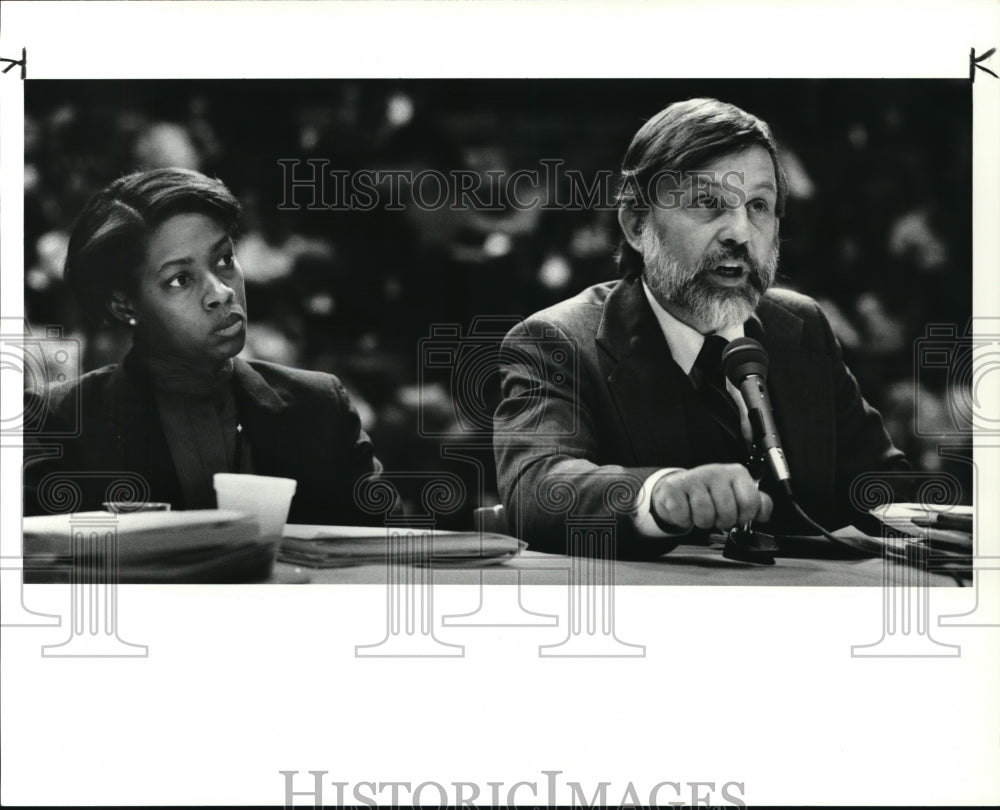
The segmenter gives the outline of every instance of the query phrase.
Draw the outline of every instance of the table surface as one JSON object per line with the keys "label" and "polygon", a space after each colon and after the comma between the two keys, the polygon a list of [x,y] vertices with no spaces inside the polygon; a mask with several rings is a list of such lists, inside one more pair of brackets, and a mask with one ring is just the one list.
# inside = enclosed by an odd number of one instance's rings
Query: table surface
{"label": "table surface", "polygon": [[[655,561],[615,561],[613,569],[614,585],[762,586],[882,586],[886,581],[887,574],[904,566],[878,558],[857,559],[809,557],[778,557],[774,566],[764,566],[732,561],[722,557],[722,544],[712,544],[708,546],[680,546]],[[580,559],[525,550],[513,558],[489,566],[430,566],[434,584],[474,584],[483,581],[497,584],[566,585],[574,566],[580,571],[600,565],[600,561]],[[386,563],[317,569],[277,562],[270,582],[278,584],[298,583],[327,584],[384,584],[388,579]],[[954,586],[960,583],[950,576],[928,571],[926,585]]]}
{"label": "table surface", "polygon": [[[361,554],[354,564],[319,569],[276,561],[267,582],[275,584],[384,584],[388,581],[432,581],[436,584],[477,584],[481,582],[501,584],[554,585],[613,582],[617,586],[674,585],[701,586],[882,586],[889,582],[950,586],[971,583],[971,578],[961,579],[936,571],[925,572],[902,563],[869,556],[823,538],[778,538],[782,550],[772,567],[723,558],[723,538],[714,538],[706,544],[682,544],[660,558],[648,561],[609,561],[524,550],[513,556],[498,560],[476,559],[486,539],[495,548],[510,548],[517,543],[513,538],[469,532],[436,532],[442,553],[464,553],[470,556],[443,564],[431,559],[424,567],[400,561],[390,569],[385,559],[386,528],[287,526],[285,536],[330,538],[330,542],[345,541],[337,561],[350,562],[349,553]],[[137,570],[120,569],[121,582],[193,582],[260,581],[271,563],[267,554],[247,573],[255,579],[240,579],[239,559],[222,555],[215,566],[224,576],[218,580],[214,569],[207,577],[186,578],[183,566],[171,570],[169,553],[161,564],[143,560]],[[24,582],[58,582],[70,579],[67,564],[32,568],[26,556]],[[100,565],[91,573],[100,578],[108,575]],[[205,563],[196,561],[195,571]]]}

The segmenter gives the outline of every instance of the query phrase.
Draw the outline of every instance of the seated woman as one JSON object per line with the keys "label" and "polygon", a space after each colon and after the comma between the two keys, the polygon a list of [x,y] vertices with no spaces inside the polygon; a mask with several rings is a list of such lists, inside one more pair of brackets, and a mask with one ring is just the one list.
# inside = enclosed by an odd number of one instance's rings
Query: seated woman
{"label": "seated woman", "polygon": [[[382,470],[342,384],[335,376],[237,358],[246,339],[247,315],[243,273],[234,254],[233,238],[242,207],[224,183],[189,170],[162,169],[123,176],[89,201],[72,229],[65,266],[65,279],[84,311],[97,318],[113,318],[132,331],[132,348],[122,362],[40,391],[26,391],[26,413],[43,412],[39,435],[77,435],[54,442],[57,456],[40,441],[25,448],[25,515],[100,509],[115,474],[134,481],[136,473],[148,486],[148,500],[169,502],[173,509],[216,508],[213,474],[227,471],[293,478],[298,482],[288,522],[335,524],[371,523],[373,518],[356,507],[353,488],[359,477]],[[46,492],[46,476],[55,471],[78,487],[81,497],[62,510]]]}

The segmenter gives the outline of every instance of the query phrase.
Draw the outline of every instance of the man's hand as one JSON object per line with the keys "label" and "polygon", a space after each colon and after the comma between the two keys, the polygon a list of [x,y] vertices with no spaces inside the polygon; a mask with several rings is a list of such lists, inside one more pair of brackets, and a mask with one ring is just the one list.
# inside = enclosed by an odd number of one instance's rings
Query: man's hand
{"label": "man's hand", "polygon": [[695,527],[702,529],[717,528],[724,531],[752,520],[767,522],[774,506],[770,496],[760,491],[747,469],[740,464],[709,464],[667,474],[656,482],[651,494],[650,509],[661,523],[676,527],[678,533],[688,531]]}

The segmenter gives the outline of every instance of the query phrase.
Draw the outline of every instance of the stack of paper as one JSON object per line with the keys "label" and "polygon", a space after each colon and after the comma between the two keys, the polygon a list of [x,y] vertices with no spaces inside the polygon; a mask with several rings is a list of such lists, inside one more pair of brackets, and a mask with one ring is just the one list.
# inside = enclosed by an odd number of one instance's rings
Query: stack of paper
{"label": "stack of paper", "polygon": [[356,527],[288,524],[286,528],[278,557],[280,561],[306,567],[325,568],[379,563],[394,565],[422,565],[466,567],[498,564],[510,558],[527,545],[514,538],[500,534],[471,532],[456,532],[415,528]]}
{"label": "stack of paper", "polygon": [[257,522],[253,517],[241,513],[219,510],[192,510],[173,512],[143,512],[119,514],[91,512],[25,518],[23,525],[24,564],[27,580],[42,581],[72,577],[78,582],[165,583],[213,582],[251,582],[266,579],[270,574],[276,546],[275,538],[261,538]]}
{"label": "stack of paper", "polygon": [[895,556],[925,560],[928,567],[934,570],[963,571],[971,570],[971,559],[973,548],[973,508],[969,506],[939,506],[910,503],[902,503],[883,506],[872,510],[871,514],[900,536],[868,539],[880,544]]}

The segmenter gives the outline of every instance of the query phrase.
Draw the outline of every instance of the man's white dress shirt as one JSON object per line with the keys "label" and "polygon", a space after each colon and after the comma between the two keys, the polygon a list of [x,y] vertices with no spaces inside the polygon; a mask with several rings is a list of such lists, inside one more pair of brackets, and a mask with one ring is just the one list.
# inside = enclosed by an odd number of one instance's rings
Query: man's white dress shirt
{"label": "man's white dress shirt", "polygon": [[[686,375],[690,375],[706,337],[689,325],[679,320],[664,309],[655,298],[644,280],[643,290],[663,333],[673,359]],[[659,529],[650,513],[650,504],[652,489],[659,479],[668,474],[679,471],[680,468],[663,468],[648,477],[638,495],[633,519],[637,530],[645,536],[654,537],[671,536]],[[745,404],[738,390],[726,379],[727,391],[739,409],[742,430],[745,438],[750,438],[751,432]],[[717,332],[728,341],[744,336],[743,323]]]}

